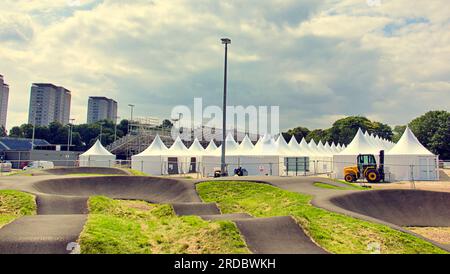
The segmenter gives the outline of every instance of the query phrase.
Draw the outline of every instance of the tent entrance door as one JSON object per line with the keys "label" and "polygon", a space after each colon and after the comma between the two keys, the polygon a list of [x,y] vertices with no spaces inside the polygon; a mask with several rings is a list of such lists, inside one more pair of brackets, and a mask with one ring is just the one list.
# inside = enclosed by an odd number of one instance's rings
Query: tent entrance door
{"label": "tent entrance door", "polygon": [[427,157],[420,157],[419,160],[419,176],[420,176],[419,180],[436,180],[436,164],[434,160],[434,159]]}
{"label": "tent entrance door", "polygon": [[197,166],[196,157],[192,157],[190,161],[189,172],[190,173],[196,173],[197,169]]}
{"label": "tent entrance door", "polygon": [[178,158],[176,157],[169,157],[168,160],[168,174],[179,174],[178,163]]}

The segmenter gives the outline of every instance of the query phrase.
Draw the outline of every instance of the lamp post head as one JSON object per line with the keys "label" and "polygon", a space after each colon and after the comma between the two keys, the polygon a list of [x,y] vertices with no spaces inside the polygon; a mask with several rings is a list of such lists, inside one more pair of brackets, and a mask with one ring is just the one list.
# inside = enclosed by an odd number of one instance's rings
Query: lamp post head
{"label": "lamp post head", "polygon": [[223,44],[228,45],[226,44],[231,44],[231,39],[227,38],[223,38],[221,39],[222,43]]}

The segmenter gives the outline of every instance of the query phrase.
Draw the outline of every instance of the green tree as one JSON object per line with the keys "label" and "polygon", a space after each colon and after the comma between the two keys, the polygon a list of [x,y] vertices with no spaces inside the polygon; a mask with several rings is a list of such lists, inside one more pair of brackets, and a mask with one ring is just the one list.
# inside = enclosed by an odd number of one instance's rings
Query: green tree
{"label": "green tree", "polygon": [[4,126],[1,126],[0,129],[0,137],[6,137],[7,135],[7,134],[6,130]]}
{"label": "green tree", "polygon": [[[299,126],[293,129],[288,130],[286,134],[284,135],[283,135],[287,141],[290,141],[291,136],[293,136],[296,138],[297,142],[300,142],[302,139],[307,137],[310,132],[310,131],[308,128]],[[287,137],[289,138],[286,138]]]}
{"label": "green tree", "polygon": [[364,117],[358,116],[351,116],[341,119],[337,120],[333,125],[330,130],[330,137],[335,143],[339,143],[348,145],[353,139],[359,128],[365,131],[369,130],[369,134],[373,130],[373,126],[372,122],[368,119]]}
{"label": "green tree", "polygon": [[396,143],[396,141],[397,143],[403,134],[406,128],[406,126],[398,125],[396,126],[395,126],[393,130],[393,134],[392,141]]}
{"label": "green tree", "polygon": [[443,159],[450,159],[450,113],[446,111],[429,111],[423,115],[413,120],[409,124],[409,126],[416,136],[421,143],[434,153],[439,155]]}
{"label": "green tree", "polygon": [[118,130],[120,130],[123,137],[124,136],[128,134],[129,121],[125,119],[126,120],[122,120],[117,126]]}
{"label": "green tree", "polygon": [[23,138],[23,133],[20,127],[19,126],[14,126],[10,131],[9,133],[9,137],[19,138]]}
{"label": "green tree", "polygon": [[369,133],[372,133],[380,137],[384,138],[388,140],[392,140],[393,135],[392,129],[389,125],[373,121],[375,122],[372,122],[371,130],[369,130]]}
{"label": "green tree", "polygon": [[34,125],[28,124],[24,124],[20,126],[20,129],[22,133],[22,137],[25,138],[32,138],[33,126]]}
{"label": "green tree", "polygon": [[331,135],[330,133],[330,129],[323,130],[321,129],[315,129],[308,134],[306,138],[306,141],[310,142],[312,138],[317,144],[320,141],[327,142],[332,141]]}
{"label": "green tree", "polygon": [[161,127],[167,129],[171,129],[173,127],[173,123],[170,120],[166,119],[164,120],[163,121],[161,125]]}

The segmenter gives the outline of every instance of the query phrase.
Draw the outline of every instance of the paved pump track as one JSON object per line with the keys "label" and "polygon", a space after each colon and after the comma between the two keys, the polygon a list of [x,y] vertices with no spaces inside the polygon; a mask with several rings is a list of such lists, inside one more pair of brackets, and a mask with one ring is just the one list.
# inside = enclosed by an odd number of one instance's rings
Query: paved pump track
{"label": "paved pump track", "polygon": [[348,194],[332,198],[330,201],[335,205],[345,210],[378,219],[383,221],[401,226],[438,227],[450,227],[450,193],[416,190],[379,190],[377,191],[367,191],[356,193]]}
{"label": "paved pump track", "polygon": [[92,167],[77,167],[75,168],[57,168],[39,171],[37,174],[42,174],[42,175],[46,174],[51,175],[60,175],[81,174],[94,174],[115,175],[132,175],[127,171],[122,169],[114,168]]}
{"label": "paved pump track", "polygon": [[[0,189],[15,189],[25,191],[35,195],[38,209],[36,216],[22,217],[0,229],[0,254],[9,253],[36,253],[40,254],[53,253],[69,253],[67,245],[77,240],[87,219],[88,210],[87,205],[88,197],[96,195],[102,195],[117,199],[142,200],[154,203],[166,203],[172,205],[177,215],[197,215],[206,220],[230,220],[235,222],[250,250],[255,253],[327,253],[318,246],[306,235],[301,227],[290,217],[254,218],[247,214],[222,214],[215,203],[202,203],[195,189],[196,182],[155,177],[113,176],[103,177],[64,177],[52,176],[28,178],[19,184],[15,184],[11,178],[8,183],[0,181]],[[73,174],[85,172],[69,172]],[[15,177],[21,179],[26,177]]]}
{"label": "paved pump track", "polygon": [[[69,253],[67,245],[77,240],[87,219],[88,210],[87,201],[90,196],[101,195],[117,199],[142,200],[154,203],[164,203],[172,205],[177,215],[197,215],[206,220],[230,220],[235,222],[250,250],[254,253],[281,253],[296,254],[327,253],[323,249],[314,243],[292,217],[254,218],[246,213],[230,214],[222,214],[215,203],[202,203],[195,189],[196,181],[155,177],[119,176],[91,177],[75,177],[69,174],[90,173],[117,174],[112,170],[95,171],[91,170],[70,169],[65,171],[55,171],[66,176],[49,175],[53,170],[42,176],[29,176],[0,178],[0,189],[14,189],[27,192],[35,195],[38,208],[36,216],[22,217],[0,229],[0,254],[5,253]],[[270,184],[291,191],[307,194],[314,196],[313,205],[359,218],[384,223],[400,230],[403,225],[432,226],[449,226],[450,193],[445,194],[432,192],[382,190],[384,191],[366,191],[334,190],[319,188],[312,184],[317,181],[340,186],[344,185],[321,178],[300,177],[294,178],[264,177],[252,177],[234,178],[228,180],[244,180]]]}

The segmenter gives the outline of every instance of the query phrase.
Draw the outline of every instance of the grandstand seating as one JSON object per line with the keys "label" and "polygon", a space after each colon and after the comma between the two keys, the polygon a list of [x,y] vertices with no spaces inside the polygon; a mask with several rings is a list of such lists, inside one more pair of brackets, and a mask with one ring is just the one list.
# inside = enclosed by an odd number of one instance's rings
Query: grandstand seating
{"label": "grandstand seating", "polygon": [[[18,138],[17,138],[4,137],[0,138],[0,151],[27,151],[31,150],[32,146],[32,139]],[[50,146],[52,145],[45,140],[39,139],[35,139],[34,142],[35,147],[38,146]]]}

